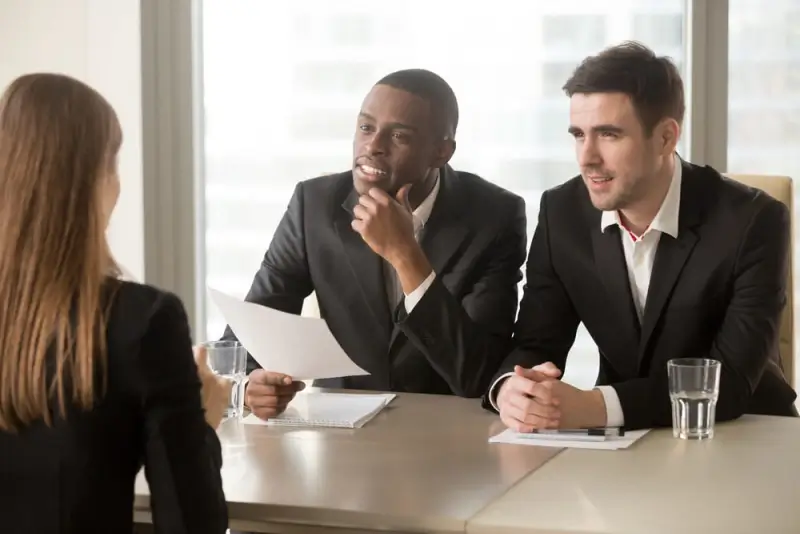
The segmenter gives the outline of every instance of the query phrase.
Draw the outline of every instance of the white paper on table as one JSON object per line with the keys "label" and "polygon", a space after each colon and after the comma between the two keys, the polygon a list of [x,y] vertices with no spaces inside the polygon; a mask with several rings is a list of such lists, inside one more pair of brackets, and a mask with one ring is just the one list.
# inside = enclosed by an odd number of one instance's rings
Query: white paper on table
{"label": "white paper on table", "polygon": [[499,443],[564,448],[572,448],[614,450],[627,448],[649,432],[649,429],[630,431],[626,431],[624,436],[611,436],[601,441],[592,441],[577,439],[570,439],[566,436],[526,434],[517,433],[509,428],[501,433],[490,438],[488,443]]}
{"label": "white paper on table", "polygon": [[243,301],[209,287],[210,294],[235,336],[262,368],[289,375],[295,380],[309,380],[364,375],[369,374],[352,361],[337,342],[323,319],[297,316],[254,303]]}
{"label": "white paper on table", "polygon": [[251,414],[244,418],[244,424],[287,426],[331,427],[336,428],[360,428],[372,419],[395,398],[396,394],[351,394],[343,393],[312,392],[305,394],[297,395],[289,404],[287,408],[282,414],[264,421]]}

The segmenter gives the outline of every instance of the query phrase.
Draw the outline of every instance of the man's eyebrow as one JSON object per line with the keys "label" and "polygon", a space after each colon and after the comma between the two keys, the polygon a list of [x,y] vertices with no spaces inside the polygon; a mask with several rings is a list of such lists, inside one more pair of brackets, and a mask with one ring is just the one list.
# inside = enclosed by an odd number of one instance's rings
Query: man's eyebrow
{"label": "man's eyebrow", "polygon": [[[591,130],[594,133],[614,133],[619,134],[623,133],[623,129],[621,127],[611,124],[601,124],[592,127]],[[582,129],[575,126],[570,126],[567,132],[574,136],[583,133]]]}
{"label": "man's eyebrow", "polygon": [[[415,132],[419,130],[417,127],[398,122],[391,122],[386,125],[391,129],[400,129],[407,130]],[[377,122],[374,117],[367,113],[362,110],[359,114],[360,117],[374,122]]]}
{"label": "man's eyebrow", "polygon": [[592,131],[596,133],[616,133],[618,134],[623,132],[623,128],[612,124],[601,124],[592,127]]}

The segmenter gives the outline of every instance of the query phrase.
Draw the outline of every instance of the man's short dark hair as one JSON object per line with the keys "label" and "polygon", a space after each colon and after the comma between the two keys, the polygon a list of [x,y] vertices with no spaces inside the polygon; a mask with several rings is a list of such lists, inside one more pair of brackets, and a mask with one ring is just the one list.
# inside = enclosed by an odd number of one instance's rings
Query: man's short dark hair
{"label": "man's short dark hair", "polygon": [[438,75],[425,69],[407,69],[394,72],[383,77],[375,85],[385,85],[414,94],[428,101],[437,117],[438,127],[442,128],[442,134],[449,139],[454,139],[459,119],[458,103],[454,92],[448,83]]}
{"label": "man's short dark hair", "polygon": [[651,135],[657,123],[665,118],[671,118],[682,124],[685,111],[685,103],[683,83],[677,67],[668,57],[658,56],[649,48],[638,42],[629,41],[603,50],[597,55],[585,58],[562,88],[569,97],[576,94],[611,93],[624,93],[630,97],[646,134]]}

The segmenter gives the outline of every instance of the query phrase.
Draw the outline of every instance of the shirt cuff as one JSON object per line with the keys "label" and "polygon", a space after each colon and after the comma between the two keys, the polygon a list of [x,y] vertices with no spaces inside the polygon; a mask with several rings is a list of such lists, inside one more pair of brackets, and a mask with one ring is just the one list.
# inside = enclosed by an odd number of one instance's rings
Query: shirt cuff
{"label": "shirt cuff", "polygon": [[603,396],[606,408],[607,421],[606,426],[609,427],[622,427],[624,424],[624,415],[618,395],[615,389],[611,386],[606,385],[604,386],[597,386],[596,389],[600,390]]}
{"label": "shirt cuff", "polygon": [[436,276],[434,271],[431,271],[427,278],[415,289],[410,294],[404,295],[404,302],[406,313],[410,314],[414,308],[419,302],[432,284]]}
{"label": "shirt cuff", "polygon": [[[513,376],[515,374],[513,372],[509,372],[500,376],[491,386],[488,393],[488,399],[491,405],[495,411],[500,412],[496,402],[496,398],[499,392],[499,389],[498,387],[500,383],[509,377]],[[498,389],[497,391],[494,390]]]}

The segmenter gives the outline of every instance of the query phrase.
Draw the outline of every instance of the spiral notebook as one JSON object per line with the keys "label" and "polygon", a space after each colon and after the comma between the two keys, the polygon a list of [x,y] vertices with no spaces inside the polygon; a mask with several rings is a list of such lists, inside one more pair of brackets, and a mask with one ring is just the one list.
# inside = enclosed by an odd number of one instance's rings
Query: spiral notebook
{"label": "spiral notebook", "polygon": [[297,395],[282,414],[264,421],[251,414],[244,418],[243,422],[247,424],[275,425],[280,426],[302,426],[348,428],[360,428],[374,417],[395,398],[396,394],[357,394],[310,392]]}

